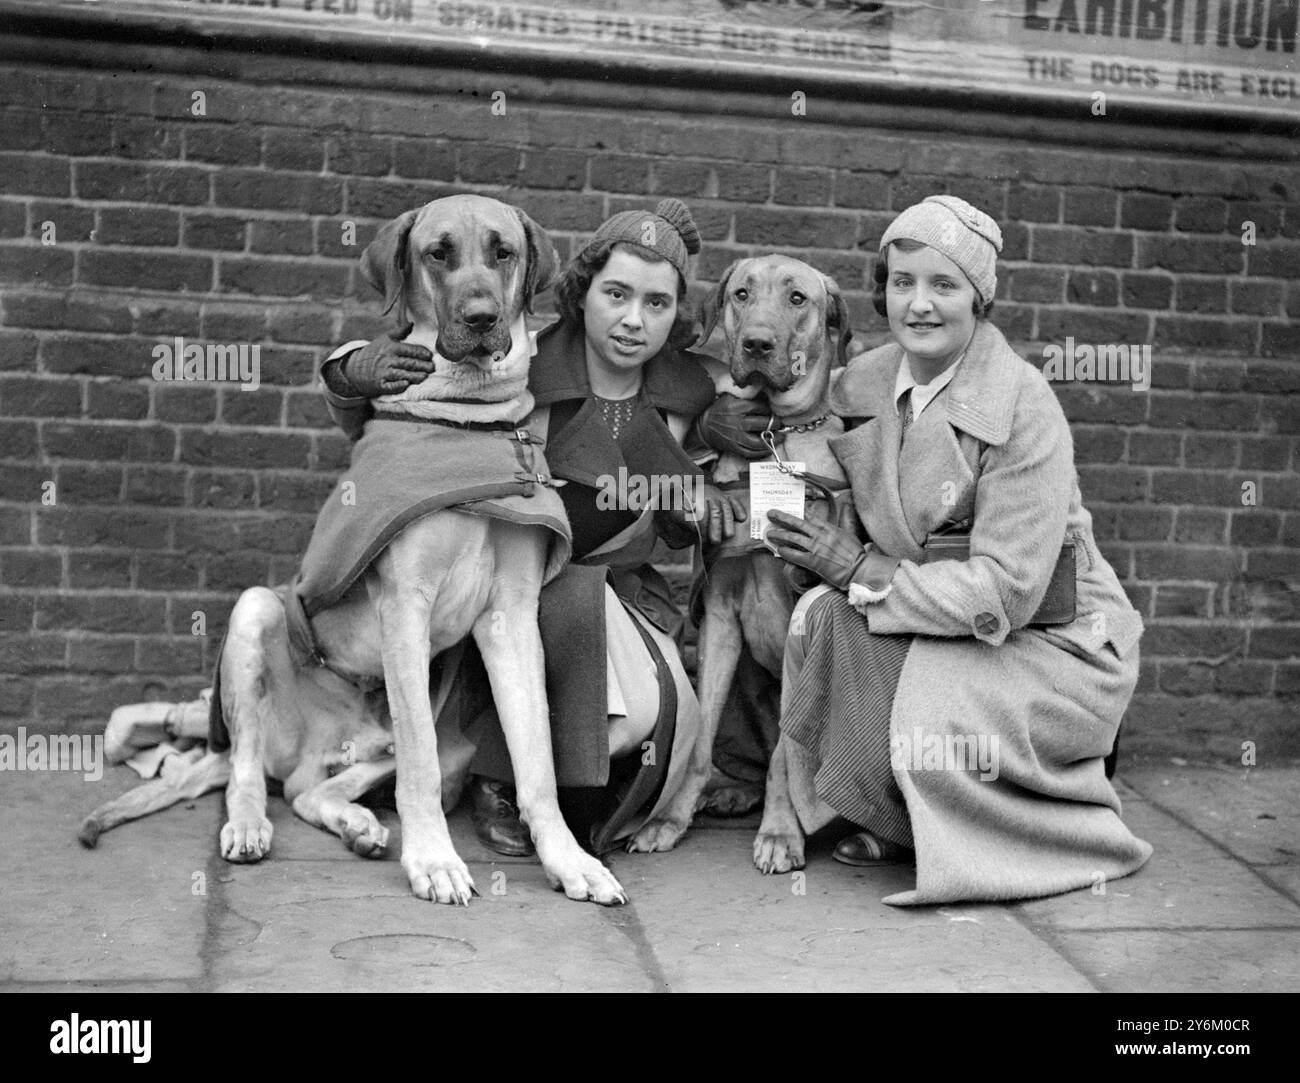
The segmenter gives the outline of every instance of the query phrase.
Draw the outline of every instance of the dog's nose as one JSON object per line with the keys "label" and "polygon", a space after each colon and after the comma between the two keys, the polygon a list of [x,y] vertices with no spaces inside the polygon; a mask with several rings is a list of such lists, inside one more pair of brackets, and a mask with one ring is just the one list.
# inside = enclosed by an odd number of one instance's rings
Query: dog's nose
{"label": "dog's nose", "polygon": [[463,322],[473,330],[481,333],[490,330],[497,323],[499,315],[496,305],[486,302],[475,303],[471,302],[465,305],[462,315]]}
{"label": "dog's nose", "polygon": [[775,349],[775,344],[772,338],[756,335],[752,335],[742,338],[742,347],[747,356],[758,359],[765,359],[771,356]]}

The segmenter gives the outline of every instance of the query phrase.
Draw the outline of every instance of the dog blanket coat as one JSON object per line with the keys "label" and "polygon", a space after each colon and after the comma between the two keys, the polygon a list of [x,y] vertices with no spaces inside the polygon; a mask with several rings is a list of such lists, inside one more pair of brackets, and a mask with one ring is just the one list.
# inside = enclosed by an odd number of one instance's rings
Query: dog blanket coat
{"label": "dog blanket coat", "polygon": [[538,446],[520,439],[526,428],[476,429],[425,421],[392,420],[375,417],[367,423],[364,434],[353,447],[351,465],[321,509],[301,567],[297,591],[308,617],[335,603],[407,524],[420,517],[450,507],[470,513],[543,526],[551,535],[543,582],[549,582],[568,563],[572,538],[563,506],[550,481],[549,469]]}

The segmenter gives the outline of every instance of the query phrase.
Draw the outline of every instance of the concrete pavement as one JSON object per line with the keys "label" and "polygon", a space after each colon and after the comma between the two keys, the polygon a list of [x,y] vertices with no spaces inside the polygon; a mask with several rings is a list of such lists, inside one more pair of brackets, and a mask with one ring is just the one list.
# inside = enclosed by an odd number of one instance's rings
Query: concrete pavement
{"label": "concrete pavement", "polygon": [[[410,896],[399,862],[397,829],[387,860],[369,861],[354,856],[336,839],[299,822],[279,797],[270,800],[275,832],[273,856],[258,866],[227,865],[215,854],[223,800],[217,793],[105,834],[92,852],[74,838],[82,815],[137,781],[125,767],[109,768],[98,783],[66,771],[0,772],[0,991],[97,990],[212,991],[493,991],[1297,991],[1300,983],[1300,766],[1254,769],[1164,764],[1120,766],[1125,818],[1156,850],[1146,869],[1095,894],[1087,890],[1036,902],[897,910],[880,898],[911,884],[909,867],[854,870],[831,861],[828,841],[812,851],[805,877],[762,877],[749,864],[755,820],[703,820],[676,851],[665,855],[611,855],[612,866],[632,897],[630,906],[609,910],[569,901],[549,889],[536,862],[498,857],[478,846],[464,810],[452,817],[453,835],[483,894],[467,910],[421,903]],[[395,812],[380,815],[395,830]]]}

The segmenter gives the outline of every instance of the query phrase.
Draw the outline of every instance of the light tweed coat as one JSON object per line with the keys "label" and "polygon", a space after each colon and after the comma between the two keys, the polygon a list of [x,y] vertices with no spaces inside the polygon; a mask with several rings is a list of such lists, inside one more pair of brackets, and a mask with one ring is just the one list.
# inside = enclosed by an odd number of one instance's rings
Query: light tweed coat
{"label": "light tweed coat", "polygon": [[[1121,823],[1118,798],[1102,767],[1136,683],[1141,621],[1094,541],[1090,515],[1081,504],[1068,421],[1044,376],[1013,352],[994,325],[982,320],[949,388],[912,424],[903,453],[893,393],[903,351],[894,343],[852,359],[833,391],[832,407],[850,429],[831,443],[852,484],[856,508],[870,538],[886,553],[901,560],[884,601],[858,605],[872,632],[915,634],[892,708],[891,737],[899,751],[924,738],[957,734],[998,738],[998,778],[982,782],[978,772],[915,769],[907,755],[895,756],[894,773],[907,803],[917,854],[917,888],[885,900],[899,904],[1036,897],[1082,887],[1133,873],[1152,852]],[[1064,539],[1076,545],[1077,618],[1070,625],[1042,629],[1025,627],[1045,592]],[[927,532],[972,517],[970,560],[919,564]]]}

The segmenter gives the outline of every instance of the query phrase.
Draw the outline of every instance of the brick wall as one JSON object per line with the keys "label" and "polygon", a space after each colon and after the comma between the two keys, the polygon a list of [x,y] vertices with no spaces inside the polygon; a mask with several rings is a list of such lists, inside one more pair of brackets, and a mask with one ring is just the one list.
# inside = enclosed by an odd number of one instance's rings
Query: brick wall
{"label": "brick wall", "polygon": [[[779,248],[834,274],[847,293],[859,334],[874,343],[885,337],[867,294],[874,244],[893,214],[925,195],[944,190],[970,199],[1001,221],[1005,238],[995,322],[1041,364],[1043,342],[1132,343],[1154,347],[1153,387],[1059,385],[1099,541],[1147,623],[1141,681],[1127,727],[1129,750],[1239,759],[1243,739],[1257,741],[1259,757],[1300,754],[1300,491],[1296,448],[1300,426],[1300,168],[1287,138],[1057,117],[1047,122],[952,108],[809,101],[808,117],[789,116],[789,95],[686,92],[317,58],[288,62],[217,50],[99,48],[4,45],[0,107],[0,724],[97,730],[113,705],[147,696],[182,697],[203,686],[236,591],[287,578],[348,450],[310,383],[323,347],[378,330],[377,308],[353,264],[379,222],[439,195],[474,190],[516,202],[552,231],[563,256],[608,214],[667,193],[689,200],[705,237],[699,277],[710,282],[732,258]],[[178,335],[197,342],[260,344],[263,387],[254,392],[153,382],[151,348]],[[507,88],[507,115],[491,115],[488,89]],[[193,116],[194,91],[205,93],[206,116]],[[1243,245],[1243,222],[1255,222],[1256,244]]]}

